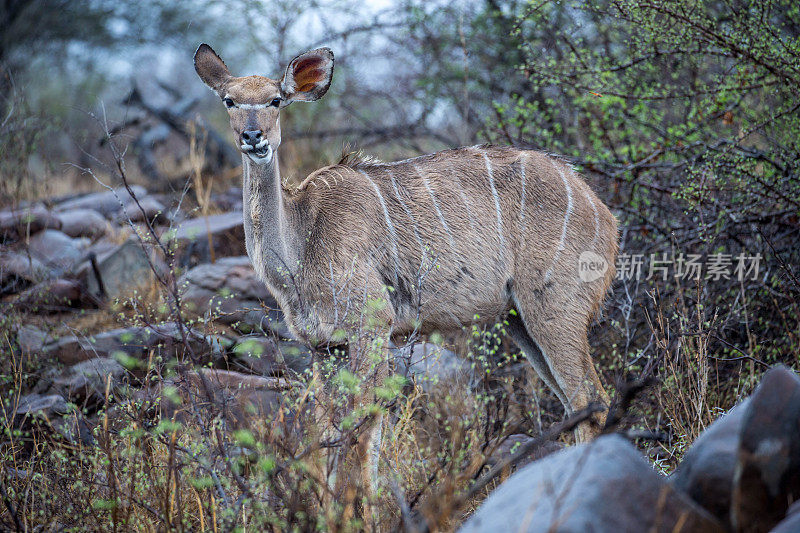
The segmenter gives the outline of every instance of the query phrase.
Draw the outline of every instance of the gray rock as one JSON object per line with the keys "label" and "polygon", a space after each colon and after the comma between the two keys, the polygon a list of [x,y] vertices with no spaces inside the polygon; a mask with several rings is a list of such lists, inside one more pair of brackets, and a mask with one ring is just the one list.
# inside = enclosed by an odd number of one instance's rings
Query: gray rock
{"label": "gray rock", "polygon": [[[122,206],[128,206],[133,199],[123,186],[113,190],[108,190],[84,195],[62,202],[56,206],[56,211],[61,212],[65,212],[77,209],[92,209],[98,212],[107,218],[112,218],[122,211]],[[131,188],[137,198],[144,198],[148,192],[142,187],[134,184]]]}
{"label": "gray rock", "polygon": [[[203,368],[166,381],[163,386],[174,391],[162,394],[161,408],[162,416],[181,418],[186,417],[182,406],[189,401],[198,407],[211,406],[222,411],[224,418],[234,428],[248,427],[252,419],[268,417],[276,411],[282,400],[284,391],[295,385],[285,379],[248,375],[232,371]],[[176,402],[176,393],[180,401]]]}
{"label": "gray rock", "polygon": [[785,518],[774,528],[771,530],[771,533],[797,533],[800,529],[800,502],[794,502],[790,507]]}
{"label": "gray rock", "polygon": [[113,358],[102,357],[83,361],[65,369],[61,375],[53,379],[49,392],[55,393],[74,401],[83,401],[89,399],[100,400],[104,398],[107,380],[111,378],[112,390],[127,373],[122,365]]}
{"label": "gray rock", "polygon": [[[102,238],[92,243],[89,248],[87,254],[87,258],[90,253],[94,253],[96,257],[102,257],[116,249],[120,244],[120,239],[116,235],[106,238]],[[127,238],[126,240],[133,238],[135,236],[130,232],[130,228],[126,227],[122,227],[121,230]]]}
{"label": "gray rock", "polygon": [[[124,242],[96,255],[96,260],[99,272],[107,298],[112,300],[127,295],[134,289],[146,286],[153,280],[154,276],[147,254],[136,237],[132,237]],[[90,262],[86,261],[76,269],[78,278],[84,281],[89,292],[97,297],[101,295],[100,286]],[[160,262],[153,259],[154,267],[163,268]]]}
{"label": "gray rock", "polygon": [[57,230],[47,229],[32,236],[28,242],[28,249],[31,255],[35,257],[50,268],[57,275],[62,275],[72,270],[84,256],[89,246],[89,241],[85,239],[74,239]]}
{"label": "gray rock", "polygon": [[688,497],[677,491],[642,458],[636,448],[619,436],[602,436],[589,444],[571,447],[530,464],[518,471],[496,489],[490,495],[460,530],[461,532],[504,531],[531,532],[595,532],[684,531],[722,532],[722,526]]}
{"label": "gray rock", "polygon": [[416,343],[410,351],[406,348],[402,349],[395,348],[390,350],[398,363],[398,373],[407,373],[409,377],[417,379],[426,390],[431,386],[444,382],[449,384],[455,382],[467,383],[473,378],[472,366],[468,361],[451,351],[431,343]]}
{"label": "gray rock", "polygon": [[243,195],[241,187],[234,186],[221,193],[212,193],[211,198],[211,203],[223,210],[228,211],[242,211],[243,201]]}
{"label": "gray rock", "polygon": [[16,336],[17,345],[24,355],[37,354],[42,351],[44,347],[47,343],[52,342],[52,338],[45,332],[34,326],[28,325],[22,325],[17,329]]}
{"label": "gray rock", "polygon": [[259,336],[247,336],[240,338],[232,350],[232,367],[242,369],[263,376],[282,376],[289,370],[300,374],[311,367],[312,353],[310,349],[298,342],[293,341],[277,340],[269,337]]}
{"label": "gray rock", "polygon": [[66,308],[79,306],[83,300],[83,291],[80,285],[76,280],[64,279],[60,278],[44,281],[20,293],[15,300],[15,305],[19,307],[23,306],[28,309],[37,312],[61,312]]}
{"label": "gray rock", "polygon": [[277,344],[274,339],[260,336],[256,337],[243,337],[233,346],[230,364],[232,370],[243,371],[262,376],[280,376],[282,372],[282,362],[278,353]]}
{"label": "gray rock", "polygon": [[92,429],[89,423],[80,412],[76,412],[73,416],[67,417],[58,417],[52,420],[50,426],[61,438],[74,445],[81,444],[84,446],[94,446],[96,442],[92,434]]}
{"label": "gray rock", "polygon": [[44,280],[52,275],[50,269],[35,257],[25,254],[9,251],[2,251],[0,254],[0,294],[16,293],[30,285]]}
{"label": "gray rock", "polygon": [[[246,254],[243,225],[243,216],[241,212],[231,212],[205,217],[200,217],[183,221],[172,235],[177,246],[177,256],[181,265],[194,265],[207,262],[214,258],[234,256],[241,256]],[[209,247],[209,243],[213,248],[213,254]]]}
{"label": "gray rock", "polygon": [[[171,358],[175,356],[175,350],[185,348],[177,325],[172,322],[152,327],[142,327],[122,328],[88,336],[70,336],[59,339],[44,348],[45,353],[56,358],[62,363],[70,365],[98,357],[114,357],[118,352],[134,358],[143,357],[152,350],[161,351]],[[209,355],[212,359],[224,353],[233,343],[223,337],[191,331],[188,335],[189,347],[198,355]]]}
{"label": "gray rock", "polygon": [[182,300],[188,310],[196,314],[216,319],[227,324],[243,322],[263,331],[270,331],[281,337],[287,338],[290,336],[277,303],[255,273],[247,256],[220,258],[214,263],[200,265],[190,270],[180,278],[179,283],[182,293]]}
{"label": "gray rock", "polygon": [[124,213],[120,213],[117,217],[122,222],[129,220],[132,222],[149,222],[152,224],[168,224],[169,220],[166,211],[166,207],[158,200],[151,196],[147,196],[139,200],[139,205],[132,203],[128,205]]}
{"label": "gray rock", "polygon": [[31,206],[25,208],[5,210],[0,211],[0,244],[16,241],[33,235],[45,229],[59,229],[61,226],[61,221],[42,206]]}
{"label": "gray rock", "polygon": [[674,486],[688,495],[696,502],[729,527],[730,511],[734,477],[736,469],[740,441],[739,436],[745,416],[748,410],[750,400],[746,399],[708,427],[695,441],[686,453],[670,479]]}
{"label": "gray rock", "polygon": [[14,412],[14,424],[18,427],[24,424],[31,422],[33,418],[44,418],[50,420],[54,418],[71,412],[73,408],[66,399],[57,394],[49,394],[45,395],[41,394],[33,393],[21,397]]}
{"label": "gray rock", "polygon": [[97,211],[93,209],[74,209],[59,214],[61,225],[61,231],[67,235],[74,238],[79,237],[97,238],[106,234],[110,227],[109,222]]}
{"label": "gray rock", "polygon": [[6,469],[7,474],[11,479],[23,481],[30,477],[30,472],[27,470],[8,467]]}
{"label": "gray rock", "polygon": [[781,365],[767,371],[750,399],[750,405],[743,417],[736,471],[734,476],[731,518],[733,529],[737,531],[768,531],[783,519],[791,502],[800,500],[800,378],[792,371]]}
{"label": "gray rock", "polygon": [[753,395],[708,428],[694,443],[672,477],[672,483],[677,489],[682,490],[717,517],[732,531],[768,531],[785,516],[789,502],[800,500],[800,378],[786,367],[774,367],[767,372]]}
{"label": "gray rock", "polygon": [[313,360],[313,351],[307,346],[297,341],[289,340],[278,340],[278,351],[283,362],[291,371],[298,373],[302,373],[311,368]]}

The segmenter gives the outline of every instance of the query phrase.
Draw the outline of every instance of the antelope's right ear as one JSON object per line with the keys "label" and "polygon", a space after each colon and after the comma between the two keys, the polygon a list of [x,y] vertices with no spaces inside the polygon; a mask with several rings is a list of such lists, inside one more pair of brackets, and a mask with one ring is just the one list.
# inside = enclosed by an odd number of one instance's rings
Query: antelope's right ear
{"label": "antelope's right ear", "polygon": [[223,84],[232,77],[226,65],[208,44],[203,43],[198,48],[194,55],[194,64],[196,72],[204,83],[213,90],[218,91]]}
{"label": "antelope's right ear", "polygon": [[306,52],[296,57],[290,62],[280,83],[282,93],[287,105],[293,101],[314,101],[320,98],[327,92],[332,80],[334,61],[333,52],[328,48],[320,48]]}

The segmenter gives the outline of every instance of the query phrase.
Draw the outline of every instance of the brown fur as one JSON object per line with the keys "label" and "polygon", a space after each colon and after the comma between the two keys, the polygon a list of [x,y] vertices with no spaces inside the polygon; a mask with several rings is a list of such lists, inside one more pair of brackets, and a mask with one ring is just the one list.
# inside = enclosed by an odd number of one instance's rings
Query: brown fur
{"label": "brown fur", "polygon": [[[371,298],[384,298],[389,305],[375,307],[371,333],[385,339],[381,346],[384,356],[373,379],[378,383],[386,373],[386,349],[389,337],[400,340],[417,328],[424,332],[453,330],[472,323],[491,323],[509,316],[511,335],[570,412],[584,407],[594,398],[608,401],[589,354],[587,327],[603,301],[612,280],[617,249],[617,224],[614,216],[567,163],[548,154],[506,147],[480,146],[439,152],[395,163],[383,163],[351,153],[337,164],[314,171],[292,192],[282,189],[276,158],[262,164],[243,155],[245,226],[249,253],[259,274],[279,301],[294,334],[312,343],[329,342],[338,329],[353,332]],[[226,77],[213,89],[253,104],[266,103],[285,86],[299,92],[284,94],[287,100],[314,100],[323,94],[331,80],[317,78],[316,71],[332,72],[333,54],[312,50],[313,69],[303,55],[295,59],[281,82],[253,76],[242,78]],[[578,257],[588,250],[605,259],[608,268],[600,279],[586,283],[578,277]],[[255,121],[276,151],[281,139],[276,107],[259,108]],[[203,79],[219,80],[220,65],[205,56],[197,71]],[[239,135],[248,114],[231,111],[231,125]],[[354,355],[353,370],[361,372],[376,369]],[[598,430],[586,423],[579,429],[578,438],[587,439]],[[314,87],[306,87],[306,74],[313,75]],[[351,336],[361,345],[369,342],[362,337]],[[363,353],[358,345],[350,353]],[[360,458],[366,453],[362,442]]]}

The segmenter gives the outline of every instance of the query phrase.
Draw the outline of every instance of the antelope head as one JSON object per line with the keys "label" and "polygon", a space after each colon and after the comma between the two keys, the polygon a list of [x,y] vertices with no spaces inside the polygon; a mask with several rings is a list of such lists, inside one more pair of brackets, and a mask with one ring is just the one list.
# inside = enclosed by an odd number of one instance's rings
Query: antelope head
{"label": "antelope head", "polygon": [[202,81],[221,98],[228,111],[235,140],[241,151],[256,163],[263,164],[271,161],[281,141],[279,114],[281,109],[296,101],[314,101],[320,98],[327,92],[332,78],[334,59],[332,51],[326,47],[312,50],[298,56],[291,61],[281,79],[275,80],[257,75],[238,77],[232,75],[223,61],[208,44],[201,44],[194,55],[195,69]]}

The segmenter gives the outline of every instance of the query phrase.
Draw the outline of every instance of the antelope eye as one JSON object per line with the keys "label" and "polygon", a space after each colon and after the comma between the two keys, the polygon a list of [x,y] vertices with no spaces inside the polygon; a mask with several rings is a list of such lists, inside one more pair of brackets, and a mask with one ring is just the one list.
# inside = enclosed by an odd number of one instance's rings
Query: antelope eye
{"label": "antelope eye", "polygon": [[280,97],[277,97],[273,99],[270,104],[272,106],[277,107],[280,105],[281,99]]}
{"label": "antelope eye", "polygon": [[225,98],[224,97],[223,102],[227,108],[231,108],[235,105],[233,100],[230,98]]}

